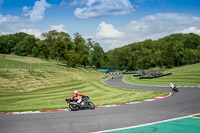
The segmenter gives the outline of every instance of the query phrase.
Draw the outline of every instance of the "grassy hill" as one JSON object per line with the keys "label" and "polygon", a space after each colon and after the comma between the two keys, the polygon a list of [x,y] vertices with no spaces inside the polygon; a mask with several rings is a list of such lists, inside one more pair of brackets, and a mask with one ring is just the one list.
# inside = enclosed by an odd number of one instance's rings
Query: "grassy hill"
{"label": "grassy hill", "polygon": [[172,73],[172,75],[162,77],[158,78],[150,79],[139,79],[139,77],[133,77],[132,75],[126,76],[125,81],[125,82],[138,85],[155,86],[161,86],[159,85],[165,86],[169,86],[169,82],[170,84],[171,82],[177,85],[178,86],[200,86],[200,63],[197,64],[189,65],[188,65],[165,70],[164,73]]}
{"label": "grassy hill", "polygon": [[168,94],[168,92],[153,92],[125,89],[113,87],[101,83],[104,74],[95,70],[89,70],[81,68],[69,68],[64,65],[66,64],[59,63],[59,64],[54,61],[48,61],[35,58],[15,56],[16,55],[5,55],[5,59],[1,53],[0,56],[0,112],[30,111],[39,110],[58,109],[69,108],[65,101],[66,96],[71,98],[74,90],[79,90],[79,92],[89,96],[96,106],[103,105],[123,103],[141,100],[150,98],[162,95]]}

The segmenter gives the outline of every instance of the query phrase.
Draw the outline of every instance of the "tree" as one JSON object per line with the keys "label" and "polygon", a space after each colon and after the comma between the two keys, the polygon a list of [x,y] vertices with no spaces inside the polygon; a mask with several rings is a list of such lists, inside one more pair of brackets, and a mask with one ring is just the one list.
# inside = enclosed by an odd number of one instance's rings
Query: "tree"
{"label": "tree", "polygon": [[67,64],[72,67],[74,67],[80,64],[81,60],[79,59],[81,59],[79,54],[76,53],[75,50],[71,50],[66,53],[65,54],[66,64]]}
{"label": "tree", "polygon": [[115,50],[111,50],[107,52],[108,60],[107,64],[106,62],[107,66],[114,67],[118,66],[118,59],[116,58],[117,52],[117,50],[113,49]]}
{"label": "tree", "polygon": [[79,33],[75,33],[74,36],[74,46],[75,44],[74,48],[75,52],[79,54],[80,56],[80,65],[82,66],[86,66],[88,64],[89,52],[89,48],[86,44],[86,42]]}
{"label": "tree", "polygon": [[36,47],[33,47],[32,52],[32,56],[35,57],[39,57],[39,51],[38,47],[34,46]]}
{"label": "tree", "polygon": [[28,34],[21,32],[19,33],[12,34],[6,35],[4,35],[0,37],[0,52],[2,53],[9,54],[13,53],[15,48],[16,44],[22,40],[23,40],[24,37],[28,35]]}
{"label": "tree", "polygon": [[44,33],[43,32],[41,36],[43,37],[48,44],[49,46],[53,46],[54,41],[55,42],[58,35],[58,32],[56,30],[53,30],[49,31]]}
{"label": "tree", "polygon": [[56,62],[63,60],[64,58],[66,45],[65,41],[59,39],[59,40],[56,41],[54,45],[55,55],[55,57],[54,58],[58,61]]}
{"label": "tree", "polygon": [[49,53],[49,57],[52,59],[54,59],[58,61],[64,59],[64,55],[65,55],[64,53],[66,52],[65,49],[70,50],[72,49],[73,45],[72,40],[71,42],[71,38],[68,33],[62,32],[57,32],[56,30],[53,30],[46,32],[42,34],[42,36],[45,40],[45,42],[47,46]]}
{"label": "tree", "polygon": [[81,66],[83,67],[88,65],[97,67],[101,66],[124,67],[134,67],[135,69],[144,68],[148,68],[158,66],[180,66],[186,64],[191,64],[200,62],[200,36],[192,33],[188,34],[173,34],[157,40],[153,41],[149,39],[141,42],[134,43],[118,48],[116,48],[107,52],[104,52],[99,43],[95,42],[90,38],[85,41],[85,40],[79,33],[75,33],[72,40],[68,33],[62,32],[57,32],[56,30],[52,30],[42,34],[44,40],[37,39],[33,36],[22,32],[14,34],[4,35],[0,36],[0,53],[9,54],[13,53],[19,55],[31,56],[44,58],[48,59],[49,58],[59,61],[63,61],[70,66]]}
{"label": "tree", "polygon": [[25,36],[22,40],[17,43],[14,49],[14,53],[18,55],[26,56],[28,55],[32,55],[32,51],[33,47],[37,46],[36,41],[38,40],[32,35],[29,35]]}
{"label": "tree", "polygon": [[48,50],[49,52],[49,56],[51,59],[55,59],[55,51],[56,53],[54,46],[55,43],[59,33],[55,30],[51,30],[51,31],[46,32],[42,34],[43,39],[44,38],[47,45]]}
{"label": "tree", "polygon": [[94,43],[92,46],[92,48],[90,58],[90,64],[96,66],[96,67],[100,67],[103,63],[102,59],[103,59],[104,52],[102,48],[100,47],[99,43]]}
{"label": "tree", "polygon": [[8,36],[7,35],[4,35],[0,36],[0,53],[8,54],[9,53],[9,49],[6,47],[8,39]]}
{"label": "tree", "polygon": [[172,53],[173,57],[174,55],[175,65],[177,65],[179,67],[180,66],[180,62],[183,61],[183,56],[184,48],[183,44],[179,41],[174,41],[174,42],[173,45],[174,43],[172,50],[173,50]]}
{"label": "tree", "polygon": [[140,56],[140,51],[138,50],[131,52],[131,55],[129,60],[129,64],[127,64],[131,67],[136,68],[134,69],[139,69],[140,67],[138,63],[137,63]]}
{"label": "tree", "polygon": [[39,57],[43,58],[48,59],[50,54],[49,55],[49,50],[45,40],[40,40],[42,41],[38,41],[37,44],[39,52]]}
{"label": "tree", "polygon": [[89,49],[89,54],[88,61],[90,66],[101,67],[99,66],[106,65],[106,63],[105,63],[108,58],[107,53],[106,56],[102,47],[101,47],[99,43],[97,43],[90,38],[88,38],[87,41],[87,43],[86,43]]}

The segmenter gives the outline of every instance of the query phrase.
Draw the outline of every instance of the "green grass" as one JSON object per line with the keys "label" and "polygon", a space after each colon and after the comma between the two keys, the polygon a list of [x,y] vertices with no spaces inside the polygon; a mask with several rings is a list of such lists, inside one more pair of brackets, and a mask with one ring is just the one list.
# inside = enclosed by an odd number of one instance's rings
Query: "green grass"
{"label": "green grass", "polygon": [[40,59],[31,57],[20,56],[12,55],[8,55],[4,54],[5,56],[5,58],[3,58],[3,54],[0,54],[0,69],[42,69],[47,70],[60,69],[75,70],[77,69],[67,67],[67,65],[59,62],[57,62],[53,60],[47,59],[49,60],[44,59]]}
{"label": "green grass", "polygon": [[[3,59],[1,54],[0,57],[0,112],[7,112],[30,111],[43,110],[56,109],[60,109],[69,108],[65,101],[65,97],[71,98],[74,90],[79,90],[79,92],[89,96],[96,106],[115,104],[130,102],[135,101],[142,100],[168,94],[168,92],[154,92],[134,90],[113,87],[101,83],[102,77],[106,75],[102,73],[94,70],[88,70],[81,68],[80,72],[73,68],[69,68],[62,64],[63,67],[58,66],[56,62],[52,61],[47,61],[39,59],[26,57],[22,57],[11,55],[6,55],[6,58]],[[10,64],[14,64],[14,66],[20,65],[21,67],[14,67],[10,66]],[[22,67],[23,66],[31,66],[33,67]],[[40,65],[40,67],[36,66]]]}
{"label": "green grass", "polygon": [[188,65],[176,68],[169,69],[164,71],[164,73],[172,73],[172,75],[162,77],[158,78],[150,79],[139,79],[139,77],[133,77],[133,75],[127,75],[124,80],[124,81],[128,83],[137,85],[152,86],[169,86],[169,82],[170,84],[171,82],[178,86],[200,86],[200,63],[196,64],[190,65]]}
{"label": "green grass", "polygon": [[198,115],[192,116],[195,117],[199,117],[200,119],[200,114]]}

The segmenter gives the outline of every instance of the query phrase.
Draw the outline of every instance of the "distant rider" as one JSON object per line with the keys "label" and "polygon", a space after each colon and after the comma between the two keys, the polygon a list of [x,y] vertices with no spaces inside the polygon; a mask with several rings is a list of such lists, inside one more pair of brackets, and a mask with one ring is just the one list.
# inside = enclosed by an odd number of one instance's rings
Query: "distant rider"
{"label": "distant rider", "polygon": [[170,88],[173,90],[176,86],[172,83],[170,83]]}
{"label": "distant rider", "polygon": [[78,90],[75,90],[72,97],[74,100],[77,100],[77,103],[80,103],[82,100],[83,99],[77,96],[85,96],[82,94],[78,93]]}

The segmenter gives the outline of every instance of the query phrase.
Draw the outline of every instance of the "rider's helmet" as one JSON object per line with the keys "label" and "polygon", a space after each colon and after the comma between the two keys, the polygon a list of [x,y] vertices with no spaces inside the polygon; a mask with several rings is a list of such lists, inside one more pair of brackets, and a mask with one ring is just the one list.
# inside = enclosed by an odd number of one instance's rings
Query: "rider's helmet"
{"label": "rider's helmet", "polygon": [[75,90],[74,93],[78,93],[78,90]]}
{"label": "rider's helmet", "polygon": [[172,85],[172,83],[169,84]]}

